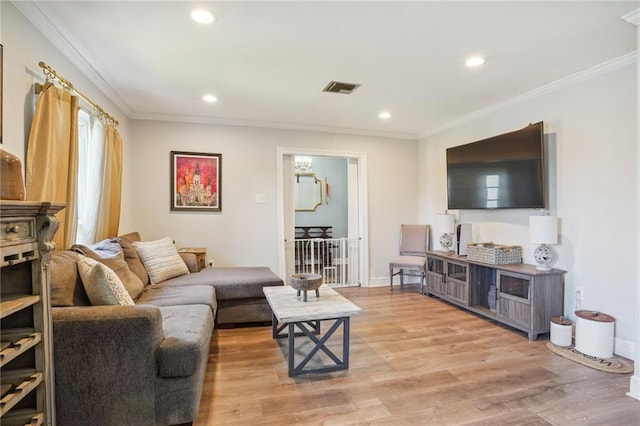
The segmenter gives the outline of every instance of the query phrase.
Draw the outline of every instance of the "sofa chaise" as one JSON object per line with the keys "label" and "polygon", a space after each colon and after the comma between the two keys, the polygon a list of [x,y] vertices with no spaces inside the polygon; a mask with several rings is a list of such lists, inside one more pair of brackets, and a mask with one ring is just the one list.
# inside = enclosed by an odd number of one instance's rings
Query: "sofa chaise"
{"label": "sofa chaise", "polygon": [[[105,241],[90,247],[74,246],[72,250],[52,253],[50,264],[54,355],[56,413],[57,423],[61,425],[89,424],[94,425],[173,425],[193,422],[198,411],[213,330],[216,322],[223,324],[271,321],[271,313],[262,291],[262,287],[285,284],[268,268],[207,268],[197,272],[195,255],[177,252],[170,241],[141,242],[138,234],[134,233]],[[154,249],[159,253],[170,251],[171,261],[162,258],[153,264]],[[108,281],[106,294],[96,292],[104,289],[103,281]],[[96,298],[107,298],[97,303]]]}

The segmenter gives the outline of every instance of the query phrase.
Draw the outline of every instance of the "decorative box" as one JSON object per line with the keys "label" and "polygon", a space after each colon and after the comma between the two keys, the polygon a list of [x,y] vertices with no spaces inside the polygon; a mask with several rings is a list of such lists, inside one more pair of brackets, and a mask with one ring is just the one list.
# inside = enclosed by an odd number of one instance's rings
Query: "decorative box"
{"label": "decorative box", "polygon": [[499,245],[492,243],[469,243],[467,246],[467,260],[490,264],[517,264],[522,263],[522,246],[515,246]]}

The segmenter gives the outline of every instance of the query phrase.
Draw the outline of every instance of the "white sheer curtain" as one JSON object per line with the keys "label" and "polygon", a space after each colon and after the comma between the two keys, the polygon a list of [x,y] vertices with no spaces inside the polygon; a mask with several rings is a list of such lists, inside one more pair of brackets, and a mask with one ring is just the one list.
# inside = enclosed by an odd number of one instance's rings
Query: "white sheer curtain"
{"label": "white sheer curtain", "polygon": [[[94,116],[90,117],[82,110],[80,114],[79,145],[78,189],[78,230],[75,243],[89,245],[95,242],[98,217],[98,213],[104,167],[104,124],[100,118]],[[82,128],[89,125],[87,129]]]}

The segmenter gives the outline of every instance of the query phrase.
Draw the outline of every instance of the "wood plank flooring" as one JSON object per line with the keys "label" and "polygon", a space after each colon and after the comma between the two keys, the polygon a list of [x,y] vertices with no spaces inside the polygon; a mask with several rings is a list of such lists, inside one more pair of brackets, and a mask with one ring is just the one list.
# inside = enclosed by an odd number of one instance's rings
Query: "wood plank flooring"
{"label": "wood plank flooring", "polygon": [[[364,316],[351,318],[350,370],[288,378],[286,355],[288,350],[286,339],[272,340],[270,327],[251,327],[215,330],[199,413],[194,425],[562,425],[640,425],[640,402],[625,395],[629,387],[629,375],[610,374],[585,367],[551,353],[545,346],[548,336],[542,336],[535,342],[529,342],[525,334],[494,324],[435,299],[418,294],[418,287],[406,286],[391,293],[387,287],[338,289],[337,291],[364,309]],[[295,350],[301,358],[305,352],[303,347]],[[339,335],[331,339],[338,346]]]}

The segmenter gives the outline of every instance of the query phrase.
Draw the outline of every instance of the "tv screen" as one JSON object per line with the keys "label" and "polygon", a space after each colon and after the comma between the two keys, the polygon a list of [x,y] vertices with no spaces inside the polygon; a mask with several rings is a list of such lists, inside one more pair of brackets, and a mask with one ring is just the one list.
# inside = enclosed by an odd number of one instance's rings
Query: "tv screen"
{"label": "tv screen", "polygon": [[448,209],[504,209],[527,208],[546,208],[546,194],[544,174],[544,141],[543,122],[538,122],[523,129],[467,144],[446,149],[447,166]]}

